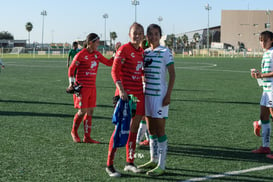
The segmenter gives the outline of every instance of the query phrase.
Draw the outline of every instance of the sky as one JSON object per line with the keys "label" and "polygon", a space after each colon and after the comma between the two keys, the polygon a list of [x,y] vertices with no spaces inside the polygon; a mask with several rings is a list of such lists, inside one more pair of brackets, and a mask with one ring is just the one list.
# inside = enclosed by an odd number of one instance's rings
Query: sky
{"label": "sky", "polygon": [[[76,40],[84,40],[89,33],[97,33],[101,38],[101,40],[105,40],[106,33],[106,41],[110,39],[109,32],[116,32],[117,36],[116,40],[125,43],[130,40],[128,34],[130,25],[135,21],[135,7],[136,9],[136,20],[143,25],[146,32],[146,27],[152,23],[156,23],[160,25],[164,34],[176,34],[206,28],[208,25],[208,12],[205,8],[206,3],[212,7],[209,13],[209,27],[221,25],[221,10],[273,10],[273,5],[272,0],[177,0],[138,0],[140,5],[133,6],[130,0],[82,0],[80,1],[74,0],[0,0],[0,31],[7,31],[13,35],[15,40],[28,40],[28,33],[25,28],[27,22],[33,23],[33,29],[30,33],[30,43],[34,42],[55,43],[62,43],[66,42],[71,43]],[[47,16],[42,17],[41,12],[46,9]],[[103,18],[104,13],[109,14],[107,19]],[[44,19],[44,36],[42,36],[43,26],[43,17]],[[162,17],[162,21],[158,21],[158,17]]]}

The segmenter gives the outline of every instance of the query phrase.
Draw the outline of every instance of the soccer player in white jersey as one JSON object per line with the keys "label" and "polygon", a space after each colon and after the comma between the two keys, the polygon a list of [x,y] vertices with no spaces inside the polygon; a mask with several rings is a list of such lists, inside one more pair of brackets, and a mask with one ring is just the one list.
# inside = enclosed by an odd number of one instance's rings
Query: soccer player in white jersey
{"label": "soccer player in white jersey", "polygon": [[[251,69],[251,76],[254,78],[258,79],[262,79],[263,84],[262,82],[263,91],[260,103],[260,118],[261,122],[262,138],[262,145],[261,147],[257,149],[252,151],[253,153],[264,154],[271,154],[270,145],[271,124],[270,121],[270,113],[273,109],[273,33],[269,31],[265,31],[261,33],[259,38],[261,47],[265,50],[262,60],[261,65],[261,72],[255,69]],[[268,158],[272,158],[273,160],[273,155],[267,155]]]}
{"label": "soccer player in white jersey", "polygon": [[[145,174],[156,176],[164,174],[165,170],[166,157],[167,149],[167,137],[165,133],[165,123],[168,116],[168,109],[171,99],[171,95],[174,84],[175,78],[174,60],[171,51],[167,48],[160,45],[160,41],[162,34],[161,27],[155,24],[150,24],[147,29],[147,37],[151,48],[147,48],[144,53],[144,66],[145,88],[145,114],[148,122],[148,126],[150,137],[150,161],[145,164],[137,167],[143,169],[150,170]],[[169,75],[169,79],[167,84],[166,76],[167,72]]]}

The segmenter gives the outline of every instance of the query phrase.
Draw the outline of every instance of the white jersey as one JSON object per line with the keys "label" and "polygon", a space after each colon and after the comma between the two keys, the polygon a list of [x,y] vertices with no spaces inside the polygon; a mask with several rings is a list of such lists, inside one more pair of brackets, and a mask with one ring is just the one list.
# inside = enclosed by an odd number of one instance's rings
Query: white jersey
{"label": "white jersey", "polygon": [[[273,47],[270,48],[270,49],[265,52],[264,52],[261,65],[261,69],[262,73],[268,73],[273,72]],[[268,77],[270,78],[262,78],[263,82],[263,91],[266,92],[272,92],[273,90],[273,77]]]}
{"label": "white jersey", "polygon": [[173,56],[171,52],[168,48],[162,46],[158,46],[153,51],[151,48],[147,48],[144,52],[144,66],[145,86],[145,95],[154,96],[162,96],[164,97],[166,93],[167,83],[166,78],[167,66],[174,63]]}

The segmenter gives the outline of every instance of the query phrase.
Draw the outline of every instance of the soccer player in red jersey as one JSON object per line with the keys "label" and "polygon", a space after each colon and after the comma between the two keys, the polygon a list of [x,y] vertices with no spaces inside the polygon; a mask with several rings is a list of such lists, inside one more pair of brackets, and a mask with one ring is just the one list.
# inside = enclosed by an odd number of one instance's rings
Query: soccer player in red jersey
{"label": "soccer player in red jersey", "polygon": [[[131,25],[129,32],[130,42],[121,46],[118,50],[114,59],[112,70],[112,77],[115,84],[116,88],[115,96],[119,96],[123,100],[128,100],[128,95],[131,94],[138,98],[139,102],[137,102],[136,115],[131,120],[130,130],[128,140],[126,146],[126,160],[127,164],[125,166],[124,171],[130,171],[136,173],[141,172],[134,164],[134,154],[136,146],[136,138],[139,124],[143,115],[145,115],[144,97],[143,88],[142,78],[143,74],[143,49],[139,46],[144,37],[144,30],[143,26],[137,23]],[[109,146],[107,164],[106,172],[108,173],[110,177],[119,177],[120,173],[116,171],[113,165],[115,153],[118,148],[113,148],[113,138],[115,131],[115,129],[110,139]]]}
{"label": "soccer player in red jersey", "polygon": [[[100,62],[108,66],[112,66],[113,62],[113,58],[109,59],[105,58],[101,53],[96,50],[99,45],[99,37],[96,33],[91,33],[87,36],[86,43],[87,47],[81,50],[74,58],[69,68],[68,73],[69,81],[69,85],[68,89],[73,89],[74,83],[79,83],[82,87],[79,94],[73,94],[74,102],[74,107],[78,109],[78,112],[75,114],[71,133],[74,143],[82,142],[78,135],[77,131],[79,127],[82,120],[84,120],[84,136],[83,143],[101,143],[90,138],[91,133],[92,117],[94,109],[96,106],[96,79],[98,67]],[[77,70],[75,74],[76,68]]]}

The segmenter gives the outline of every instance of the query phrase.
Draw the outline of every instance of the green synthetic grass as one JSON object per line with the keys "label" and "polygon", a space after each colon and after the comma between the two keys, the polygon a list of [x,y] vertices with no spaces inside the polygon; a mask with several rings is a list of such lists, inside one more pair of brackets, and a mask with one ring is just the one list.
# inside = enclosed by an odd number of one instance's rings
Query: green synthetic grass
{"label": "green synthetic grass", "polygon": [[[262,90],[250,76],[250,68],[260,68],[260,58],[175,58],[176,74],[176,81],[172,96],[169,114],[166,127],[168,139],[167,171],[165,175],[160,177],[149,177],[144,174],[135,174],[122,172],[125,162],[125,148],[118,149],[115,160],[115,167],[122,173],[123,177],[116,179],[110,179],[105,171],[108,147],[108,142],[114,127],[111,122],[112,106],[112,97],[114,93],[115,87],[111,78],[110,68],[100,64],[97,79],[97,107],[94,113],[92,130],[91,134],[93,138],[102,142],[102,144],[73,144],[70,133],[73,117],[76,111],[73,107],[72,95],[66,94],[65,89],[68,85],[66,60],[59,58],[54,59],[40,58],[7,58],[3,57],[6,67],[0,74],[0,181],[138,181],[181,181],[189,179],[262,166],[271,165],[273,161],[265,158],[265,155],[253,155],[250,151],[260,146],[261,139],[253,135],[252,121],[259,119],[259,101]],[[233,176],[218,178],[212,181],[273,181],[272,168]],[[143,164],[149,160],[149,151],[148,146],[137,150],[135,164]],[[83,128],[81,124],[78,135],[83,136]]]}

